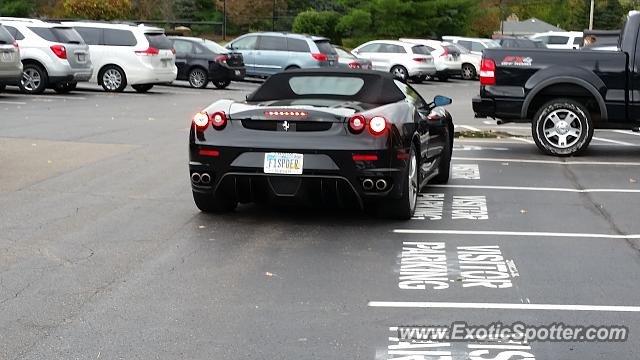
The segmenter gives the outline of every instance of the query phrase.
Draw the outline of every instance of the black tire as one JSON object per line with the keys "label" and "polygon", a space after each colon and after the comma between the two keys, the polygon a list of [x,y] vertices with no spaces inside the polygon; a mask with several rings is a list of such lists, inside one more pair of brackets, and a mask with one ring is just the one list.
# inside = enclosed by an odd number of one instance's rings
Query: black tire
{"label": "black tire", "polygon": [[532,122],[532,135],[536,144],[541,151],[549,155],[559,156],[563,157],[577,155],[584,151],[588,146],[593,136],[594,129],[590,113],[586,107],[580,103],[571,99],[558,99],[550,101],[545,104],[537,111]]}
{"label": "black tire", "polygon": [[231,82],[230,80],[216,80],[218,81],[213,81],[214,86],[219,89],[223,89],[229,86]]}
{"label": "black tire", "polygon": [[209,81],[208,78],[208,74],[206,70],[201,67],[194,67],[189,71],[188,78],[189,85],[193,88],[202,89],[207,87]]}
{"label": "black tire", "polygon": [[23,93],[32,94],[40,94],[44,92],[48,85],[48,76],[46,71],[43,67],[38,64],[32,63],[28,63],[24,65],[22,78],[18,85],[20,89]]}
{"label": "black tire", "polygon": [[132,87],[136,92],[141,93],[145,93],[152,89],[154,85],[152,84],[139,84],[137,85],[132,85]]}
{"label": "black tire", "polygon": [[300,69],[300,67],[295,65],[290,65],[292,66],[288,66],[285,70],[286,71]]}
{"label": "black tire", "polygon": [[414,215],[416,207],[420,181],[420,167],[415,146],[412,144],[410,151],[408,165],[401,184],[399,184],[402,188],[402,195],[400,199],[391,199],[384,203],[379,203],[379,213],[386,217],[401,220],[409,220]]}
{"label": "black tire", "polygon": [[205,213],[220,213],[231,212],[236,208],[238,203],[236,199],[229,198],[220,196],[214,196],[213,194],[205,193],[201,193],[192,191],[194,201],[199,210]]}
{"label": "black tire", "polygon": [[0,84],[0,92],[2,92],[6,89],[6,85],[2,84]]}
{"label": "black tire", "polygon": [[447,74],[437,74],[438,81],[443,82],[447,82],[449,79],[449,75]]}
{"label": "black tire", "polygon": [[99,73],[98,78],[100,84],[106,92],[123,92],[127,85],[126,75],[120,67],[113,65],[109,65],[102,68]]}
{"label": "black tire", "polygon": [[63,82],[57,84],[53,86],[54,91],[61,94],[68,93],[76,89],[77,85],[77,82]]}
{"label": "black tire", "polygon": [[445,140],[445,144],[443,148],[438,169],[438,173],[430,182],[434,184],[444,184],[448,183],[450,176],[450,171],[453,146],[452,132],[451,132],[449,127],[443,128]]}
{"label": "black tire", "polygon": [[394,65],[390,70],[391,74],[396,78],[404,82],[408,81],[409,75],[407,70],[404,66],[398,65]]}
{"label": "black tire", "polygon": [[423,83],[426,79],[428,77],[424,75],[422,76],[416,76],[410,79],[414,82],[414,83],[419,84]]}
{"label": "black tire", "polygon": [[461,75],[462,79],[467,80],[475,80],[477,76],[477,72],[476,67],[470,64],[463,64],[461,72]]}

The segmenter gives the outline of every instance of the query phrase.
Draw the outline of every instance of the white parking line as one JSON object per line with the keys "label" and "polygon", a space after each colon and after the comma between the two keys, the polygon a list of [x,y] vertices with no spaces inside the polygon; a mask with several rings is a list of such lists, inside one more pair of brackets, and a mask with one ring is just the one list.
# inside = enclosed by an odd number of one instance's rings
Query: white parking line
{"label": "white parking line", "polygon": [[640,162],[610,162],[588,161],[568,161],[546,160],[522,159],[496,158],[463,157],[452,157],[452,160],[469,161],[484,161],[488,162],[515,163],[534,163],[543,164],[566,165],[601,165],[624,166],[640,166]]}
{"label": "white parking line", "polygon": [[620,145],[627,146],[637,146],[634,144],[622,141],[608,139],[604,138],[596,137],[594,136],[592,139],[604,142]]}
{"label": "white parking line", "polygon": [[370,301],[367,306],[372,307],[403,308],[437,308],[460,309],[489,309],[512,310],[540,310],[579,311],[614,312],[640,312],[640,306],[596,305],[550,304],[529,304],[507,303],[474,303],[452,302],[423,302],[377,301]]}
{"label": "white parking line", "polygon": [[0,101],[0,104],[17,105],[26,105],[26,102],[22,102],[6,101]]}
{"label": "white parking line", "polygon": [[566,233],[544,232],[529,232],[507,231],[489,231],[467,230],[444,230],[412,229],[394,229],[393,232],[403,234],[428,234],[451,235],[479,235],[502,236],[514,236],[535,237],[539,237],[588,238],[619,239],[640,239],[640,234],[630,234],[626,235],[618,234],[605,234],[583,233]]}
{"label": "white parking line", "polygon": [[612,130],[610,131],[622,134],[637,136],[640,136],[640,133],[632,132],[633,131],[621,130]]}
{"label": "white parking line", "polygon": [[640,193],[640,189],[584,189],[562,188],[538,187],[503,186],[475,185],[459,185],[437,184],[428,185],[431,188],[447,188],[470,189],[502,190],[529,191],[565,192],[578,193]]}
{"label": "white parking line", "polygon": [[73,100],[86,100],[86,97],[74,96],[73,97],[69,96],[49,95],[38,95],[32,99],[35,101],[39,98],[50,99],[54,99]]}
{"label": "white parking line", "polygon": [[481,130],[475,127],[467,125],[455,125],[455,127],[463,128],[469,130],[469,131],[480,132]]}
{"label": "white parking line", "polygon": [[524,138],[518,137],[510,137],[510,139],[526,143],[530,144],[534,144],[536,143],[532,140]]}

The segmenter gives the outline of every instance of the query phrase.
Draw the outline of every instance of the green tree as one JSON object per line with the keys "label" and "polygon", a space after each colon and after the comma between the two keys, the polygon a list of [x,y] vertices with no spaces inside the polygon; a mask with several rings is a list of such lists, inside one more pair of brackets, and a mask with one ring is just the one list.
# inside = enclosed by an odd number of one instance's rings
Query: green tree
{"label": "green tree", "polygon": [[337,43],[341,40],[339,35],[336,31],[336,27],[340,18],[338,13],[330,11],[322,11],[308,10],[299,13],[294,19],[292,27],[293,32],[304,33],[326,37]]}
{"label": "green tree", "polygon": [[607,0],[605,5],[597,10],[594,16],[594,28],[603,30],[610,29],[620,29],[624,18],[624,10],[622,6],[618,0]]}
{"label": "green tree", "polygon": [[372,17],[369,11],[361,9],[352,9],[348,14],[340,18],[336,27],[336,31],[342,35],[348,37],[361,37],[366,35],[371,32]]}
{"label": "green tree", "polygon": [[31,16],[35,11],[35,4],[33,0],[0,0],[0,16],[26,17]]}
{"label": "green tree", "polygon": [[130,0],[64,0],[63,5],[66,17],[78,18],[98,20],[104,20],[125,19],[129,17],[133,7]]}

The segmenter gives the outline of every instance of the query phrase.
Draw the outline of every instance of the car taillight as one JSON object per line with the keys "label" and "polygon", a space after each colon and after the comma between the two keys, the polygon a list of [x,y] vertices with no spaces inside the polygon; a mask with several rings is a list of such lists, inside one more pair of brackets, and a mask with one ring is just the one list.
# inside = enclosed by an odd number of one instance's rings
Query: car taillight
{"label": "car taillight", "polygon": [[370,133],[375,136],[379,136],[385,133],[387,129],[387,121],[384,117],[380,116],[375,116],[369,120],[368,126],[369,130]]}
{"label": "car taillight", "polygon": [[171,49],[173,55],[177,54],[176,53],[176,49],[174,48]]}
{"label": "car taillight", "polygon": [[364,116],[360,115],[353,115],[349,120],[349,129],[352,133],[357,134],[362,132],[366,125],[366,120]]}
{"label": "car taillight", "polygon": [[308,115],[308,113],[303,111],[265,111],[264,114],[266,116],[277,116],[282,117],[280,116],[293,117],[304,117]]}
{"label": "car taillight", "polygon": [[228,59],[228,56],[224,55],[220,55],[213,59],[217,62],[222,63],[226,63]]}
{"label": "car taillight", "polygon": [[199,112],[193,117],[192,122],[196,128],[197,130],[201,131],[205,130],[208,126],[210,121],[209,115],[205,112]]}
{"label": "car taillight", "polygon": [[148,49],[135,51],[136,54],[141,55],[148,55],[146,56],[153,55],[158,55],[159,53],[159,49],[151,47],[146,48]]}
{"label": "car taillight", "polygon": [[13,43],[14,48],[19,49],[19,45],[17,41],[14,40]]}
{"label": "car taillight", "polygon": [[328,61],[328,57],[326,54],[320,53],[311,53],[312,57],[318,61]]}
{"label": "car taillight", "polygon": [[227,119],[225,113],[223,112],[216,112],[211,115],[210,120],[213,127],[217,130],[221,130],[225,127],[227,123]]}
{"label": "car taillight", "polygon": [[444,48],[444,52],[439,56],[441,57],[445,57],[449,55],[449,51],[448,48],[444,47],[443,50]]}
{"label": "car taillight", "polygon": [[419,62],[427,62],[428,59],[426,58],[413,58],[414,61]]}
{"label": "car taillight", "polygon": [[349,68],[357,69],[361,68],[361,65],[358,63],[354,61],[355,62],[352,62],[348,64]]}
{"label": "car taillight", "polygon": [[494,60],[490,59],[482,59],[480,66],[480,74],[479,72],[480,80],[480,85],[496,85],[496,77],[495,73],[496,67]]}
{"label": "car taillight", "polygon": [[67,54],[66,49],[64,46],[60,45],[54,45],[50,47],[53,53],[59,58],[65,60],[67,59]]}

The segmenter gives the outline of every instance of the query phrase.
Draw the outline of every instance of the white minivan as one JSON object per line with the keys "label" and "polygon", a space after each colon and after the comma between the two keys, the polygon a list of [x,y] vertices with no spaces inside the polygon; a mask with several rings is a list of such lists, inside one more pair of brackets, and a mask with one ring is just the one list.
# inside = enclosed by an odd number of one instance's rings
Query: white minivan
{"label": "white minivan", "polygon": [[91,81],[96,82],[109,92],[122,92],[129,85],[138,92],[147,92],[156,84],[170,83],[176,79],[177,73],[175,62],[175,53],[172,42],[166,37],[163,29],[141,25],[137,26],[124,24],[116,24],[93,22],[63,22],[64,25],[73,27],[83,38],[89,46],[91,57],[95,70]]}

